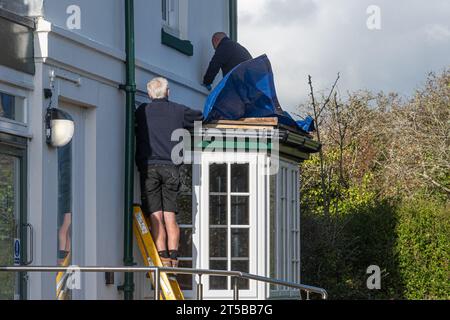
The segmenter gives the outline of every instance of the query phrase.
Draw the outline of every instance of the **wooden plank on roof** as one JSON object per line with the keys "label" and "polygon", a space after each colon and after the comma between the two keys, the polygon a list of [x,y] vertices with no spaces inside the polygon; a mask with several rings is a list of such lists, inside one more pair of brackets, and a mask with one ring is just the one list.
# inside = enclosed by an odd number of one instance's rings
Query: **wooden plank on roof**
{"label": "wooden plank on roof", "polygon": [[233,129],[252,130],[273,130],[274,128],[273,126],[269,126],[249,125],[236,125],[228,124],[230,125],[224,124],[208,124],[203,126],[206,128],[211,129]]}
{"label": "wooden plank on roof", "polygon": [[211,125],[238,125],[238,126],[242,125],[263,126],[277,126],[278,124],[278,118],[274,117],[275,118],[245,118],[238,120],[219,120],[211,123]]}

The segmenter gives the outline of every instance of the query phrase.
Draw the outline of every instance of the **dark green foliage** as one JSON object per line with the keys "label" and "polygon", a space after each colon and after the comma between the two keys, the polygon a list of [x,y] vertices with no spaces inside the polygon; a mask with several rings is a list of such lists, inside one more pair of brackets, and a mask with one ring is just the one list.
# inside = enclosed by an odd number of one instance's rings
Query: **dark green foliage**
{"label": "dark green foliage", "polygon": [[403,296],[408,299],[450,299],[450,207],[440,201],[424,197],[420,197],[405,203],[398,211],[399,220],[396,228],[397,240],[395,251],[398,256],[400,276],[404,286]]}
{"label": "dark green foliage", "polygon": [[[323,151],[302,165],[301,209],[302,213],[302,282],[325,288],[329,293],[331,299],[450,299],[450,184],[450,123],[449,119],[450,105],[450,70],[445,70],[441,76],[430,75],[424,88],[420,89],[410,100],[403,102],[395,94],[385,95],[374,95],[368,92],[351,93],[348,101],[342,102],[335,96],[334,103],[330,103],[319,121]],[[369,276],[366,272],[371,264],[381,267],[381,290],[369,290],[366,283]]]}
{"label": "dark green foliage", "polygon": [[[450,299],[450,293],[450,215],[449,208],[443,203],[433,199],[418,198],[397,203],[385,200],[375,200],[332,216],[325,216],[303,211],[302,222],[302,282],[317,285],[328,289],[331,299]],[[370,265],[378,265],[382,271],[382,290],[368,290],[366,283],[369,276],[366,271]]]}

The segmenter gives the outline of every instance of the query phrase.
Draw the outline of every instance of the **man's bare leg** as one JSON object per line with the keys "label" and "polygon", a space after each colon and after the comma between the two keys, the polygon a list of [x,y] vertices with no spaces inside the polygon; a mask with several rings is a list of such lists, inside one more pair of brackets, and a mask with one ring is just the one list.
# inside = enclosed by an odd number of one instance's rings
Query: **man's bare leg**
{"label": "man's bare leg", "polygon": [[58,257],[58,265],[63,265],[65,259],[70,252],[71,241],[70,238],[71,217],[71,213],[65,213],[64,216],[63,222],[61,227],[59,228],[58,233],[59,252]]}
{"label": "man's bare leg", "polygon": [[168,240],[167,238],[169,252],[171,256],[173,266],[176,267],[178,266],[178,252],[180,237],[180,229],[177,222],[175,213],[171,212],[164,212],[164,218],[167,235]]}
{"label": "man's bare leg", "polygon": [[167,249],[167,237],[166,230],[164,224],[164,216],[163,212],[156,212],[151,215],[150,219],[151,229],[151,233],[159,254],[161,259],[161,261],[164,267],[171,267],[171,261],[170,261]]}
{"label": "man's bare leg", "polygon": [[163,212],[158,212],[151,214],[150,219],[151,229],[151,233],[153,237],[153,239],[157,248],[158,252],[166,251],[167,250],[166,239],[167,241],[166,235],[166,231],[164,225],[164,221]]}

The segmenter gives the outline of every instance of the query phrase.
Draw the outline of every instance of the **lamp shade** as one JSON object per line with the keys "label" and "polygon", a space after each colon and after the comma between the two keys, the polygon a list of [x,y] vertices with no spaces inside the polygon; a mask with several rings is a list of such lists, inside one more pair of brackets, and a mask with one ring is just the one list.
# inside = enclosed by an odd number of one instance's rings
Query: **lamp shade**
{"label": "lamp shade", "polygon": [[66,112],[56,108],[48,109],[46,117],[46,129],[47,143],[54,147],[63,147],[70,143],[74,135],[75,129],[75,124],[71,116]]}

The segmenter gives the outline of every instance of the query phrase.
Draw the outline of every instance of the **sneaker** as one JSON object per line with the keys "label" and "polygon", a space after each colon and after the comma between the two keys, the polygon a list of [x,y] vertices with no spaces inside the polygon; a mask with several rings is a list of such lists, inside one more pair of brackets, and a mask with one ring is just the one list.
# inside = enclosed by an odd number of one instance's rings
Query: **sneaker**
{"label": "sneaker", "polygon": [[179,260],[177,259],[171,259],[171,264],[173,268],[178,268],[179,266]]}
{"label": "sneaker", "polygon": [[166,268],[172,268],[172,260],[168,258],[162,258],[161,256],[160,260],[161,259],[162,266]]}

